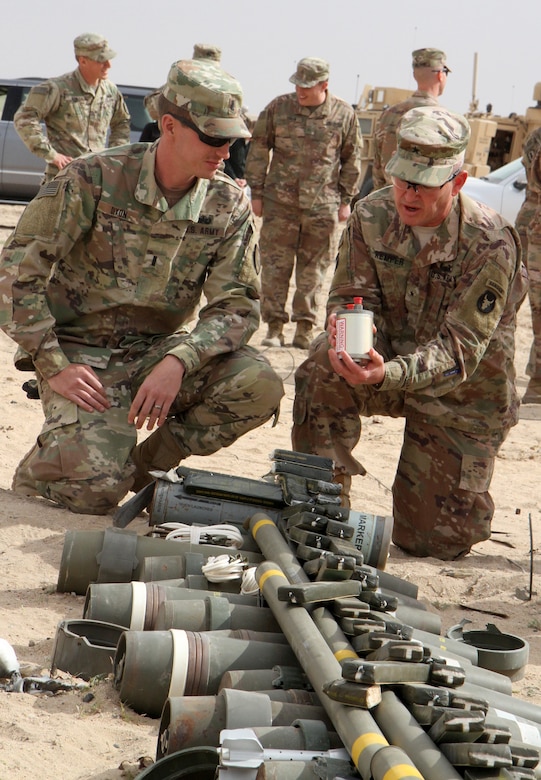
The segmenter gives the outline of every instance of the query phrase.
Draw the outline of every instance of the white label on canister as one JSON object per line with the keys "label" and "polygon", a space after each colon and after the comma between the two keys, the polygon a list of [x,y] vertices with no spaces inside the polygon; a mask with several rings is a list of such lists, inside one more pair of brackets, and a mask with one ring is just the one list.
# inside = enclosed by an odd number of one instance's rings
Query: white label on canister
{"label": "white label on canister", "polygon": [[336,348],[337,354],[345,350],[355,360],[368,358],[368,351],[373,347],[373,313],[368,310],[347,311],[337,314],[336,323]]}

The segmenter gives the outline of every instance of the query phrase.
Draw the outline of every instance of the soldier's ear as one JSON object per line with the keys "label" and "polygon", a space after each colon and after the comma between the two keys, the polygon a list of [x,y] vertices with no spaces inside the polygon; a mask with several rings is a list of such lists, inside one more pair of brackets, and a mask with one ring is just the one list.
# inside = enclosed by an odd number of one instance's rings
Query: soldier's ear
{"label": "soldier's ear", "polygon": [[453,196],[457,195],[464,185],[468,177],[468,171],[462,170],[455,178],[452,183],[453,188],[452,193]]}
{"label": "soldier's ear", "polygon": [[160,123],[162,134],[166,134],[170,133],[172,136],[174,133],[175,125],[177,120],[170,114],[164,114],[161,118]]}

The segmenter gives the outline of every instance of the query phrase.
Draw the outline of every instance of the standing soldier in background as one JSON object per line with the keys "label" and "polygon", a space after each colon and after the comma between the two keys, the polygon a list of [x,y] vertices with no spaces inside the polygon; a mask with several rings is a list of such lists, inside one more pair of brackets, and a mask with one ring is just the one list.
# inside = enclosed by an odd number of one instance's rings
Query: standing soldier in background
{"label": "standing soldier in background", "polygon": [[[74,39],[74,51],[78,66],[74,71],[40,83],[31,89],[25,102],[15,114],[14,123],[18,133],[30,151],[47,162],[44,181],[49,181],[72,160],[88,152],[100,151],[107,146],[107,134],[110,130],[109,147],[122,145],[130,142],[130,116],[123,97],[115,85],[106,78],[111,66],[110,60],[117,55],[109,46],[108,41],[99,34],[85,33]],[[47,135],[43,131],[41,122],[46,123]]]}
{"label": "standing soldier in background", "polygon": [[526,373],[530,377],[527,389],[522,399],[522,403],[534,403],[541,404],[541,127],[532,131],[525,140],[522,160],[526,171],[527,181],[526,198],[516,218],[516,226],[520,236],[524,253],[524,260],[529,274],[529,298],[532,318],[533,338]]}
{"label": "standing soldier in background", "polygon": [[450,71],[446,64],[446,56],[443,51],[432,48],[422,48],[412,52],[412,61],[413,75],[417,85],[417,90],[406,100],[396,104],[383,111],[378,120],[374,136],[374,157],[372,173],[373,189],[377,190],[391,183],[390,176],[385,173],[385,167],[397,149],[397,129],[402,116],[411,109],[418,106],[437,106],[439,97],[444,91],[447,79],[447,75]]}
{"label": "standing soldier in background", "polygon": [[212,61],[219,65],[221,61],[221,57],[222,53],[221,48],[215,45],[200,43],[194,44],[192,59],[204,59]]}
{"label": "standing soldier in background", "polygon": [[361,142],[357,121],[352,106],[328,92],[329,64],[321,58],[304,58],[299,61],[296,72],[290,78],[297,91],[275,98],[261,113],[255,125],[246,163],[246,179],[251,189],[253,213],[263,219],[260,237],[262,272],[262,318],[269,326],[263,345],[279,347],[284,344],[283,325],[290,319],[285,310],[290,279],[295,264],[295,290],[292,307],[292,321],[297,323],[293,346],[308,350],[317,314],[317,297],[322,285],[323,275],[333,259],[337,226],[349,217],[351,200],[357,192],[361,170],[360,164]]}

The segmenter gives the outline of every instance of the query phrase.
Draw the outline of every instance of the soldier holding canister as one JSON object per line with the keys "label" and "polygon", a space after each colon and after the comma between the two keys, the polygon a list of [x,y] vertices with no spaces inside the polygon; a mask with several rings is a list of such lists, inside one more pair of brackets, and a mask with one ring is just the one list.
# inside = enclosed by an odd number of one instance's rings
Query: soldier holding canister
{"label": "soldier holding canister", "polygon": [[[376,191],[356,204],[342,240],[328,302],[328,334],[314,342],[309,358],[297,369],[292,441],[295,449],[333,458],[337,477],[348,494],[352,476],[365,471],[352,453],[361,435],[361,416],[383,415],[406,418],[404,437],[393,488],[394,543],[414,555],[454,559],[469,553],[472,545],[489,537],[494,505],[489,490],[496,456],[511,427],[517,423],[519,403],[515,384],[514,345],[517,312],[527,288],[517,233],[499,214],[460,193],[468,175],[462,168],[470,131],[467,119],[439,108],[423,107],[406,112],[398,129],[398,148],[387,167],[393,186]],[[336,312],[358,296],[363,296],[363,306],[373,311],[377,332],[367,365],[354,362],[347,353],[336,354]]]}

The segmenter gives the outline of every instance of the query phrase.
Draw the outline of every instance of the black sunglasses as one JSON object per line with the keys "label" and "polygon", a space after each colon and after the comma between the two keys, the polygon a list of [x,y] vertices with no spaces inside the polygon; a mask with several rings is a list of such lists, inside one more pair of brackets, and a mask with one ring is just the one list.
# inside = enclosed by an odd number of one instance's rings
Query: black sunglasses
{"label": "black sunglasses", "polygon": [[220,147],[227,143],[228,144],[232,143],[232,138],[225,138],[213,136],[210,136],[202,132],[194,123],[187,119],[174,114],[170,114],[184,126],[194,131],[202,143],[215,148]]}
{"label": "black sunglasses", "polygon": [[440,69],[435,69],[431,71],[437,73],[442,72],[446,75],[447,75],[451,72],[449,68],[446,66],[444,66]]}

